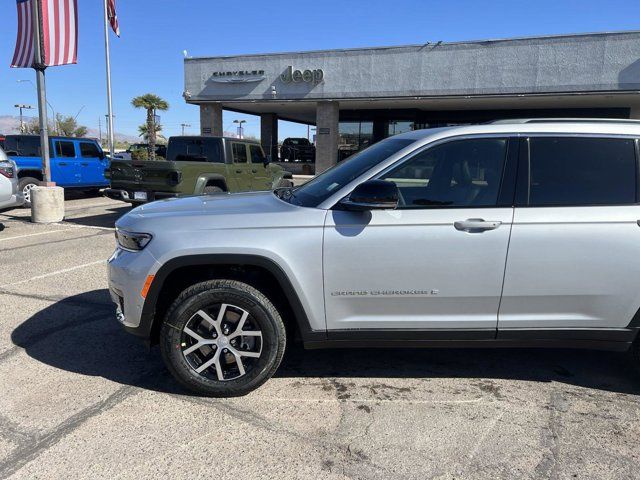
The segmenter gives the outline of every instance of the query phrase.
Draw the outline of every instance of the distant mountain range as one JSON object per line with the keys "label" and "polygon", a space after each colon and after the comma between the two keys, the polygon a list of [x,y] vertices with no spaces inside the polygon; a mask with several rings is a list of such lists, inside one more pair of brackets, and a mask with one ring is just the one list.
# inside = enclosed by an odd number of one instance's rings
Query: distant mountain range
{"label": "distant mountain range", "polygon": [[[0,134],[4,134],[19,133],[20,129],[20,121],[18,116],[10,116],[6,115],[4,116],[0,115]],[[142,142],[141,138],[136,136],[118,133],[116,131],[115,137],[116,141],[124,142],[137,143]],[[100,133],[98,129],[88,128],[87,138],[88,137],[98,138]],[[33,117],[26,117],[25,115],[24,120],[26,122],[31,121]],[[103,138],[106,137],[106,133],[104,129],[102,132]]]}

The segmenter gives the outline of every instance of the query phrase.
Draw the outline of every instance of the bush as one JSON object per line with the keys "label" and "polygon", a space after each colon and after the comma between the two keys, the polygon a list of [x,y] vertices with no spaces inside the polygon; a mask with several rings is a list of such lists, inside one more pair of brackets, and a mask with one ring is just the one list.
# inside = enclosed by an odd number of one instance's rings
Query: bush
{"label": "bush", "polygon": [[149,160],[148,150],[144,149],[140,149],[133,151],[131,155],[132,159],[132,160],[141,161],[145,161]]}

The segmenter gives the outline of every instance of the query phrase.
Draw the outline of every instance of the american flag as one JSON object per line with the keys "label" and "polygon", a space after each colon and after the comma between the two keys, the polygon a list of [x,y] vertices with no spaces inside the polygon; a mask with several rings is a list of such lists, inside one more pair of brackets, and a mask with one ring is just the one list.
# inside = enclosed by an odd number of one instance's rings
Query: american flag
{"label": "american flag", "polygon": [[32,1],[38,1],[42,29],[42,65],[47,66],[56,66],[77,63],[77,45],[78,23],[77,0],[17,0],[18,16],[18,33],[12,67],[25,68],[32,67],[34,62],[34,39],[32,13]]}
{"label": "american flag", "polygon": [[120,38],[120,33],[119,24],[116,12],[115,4],[115,0],[108,0],[107,4],[108,14],[108,18],[111,26],[115,34]]}

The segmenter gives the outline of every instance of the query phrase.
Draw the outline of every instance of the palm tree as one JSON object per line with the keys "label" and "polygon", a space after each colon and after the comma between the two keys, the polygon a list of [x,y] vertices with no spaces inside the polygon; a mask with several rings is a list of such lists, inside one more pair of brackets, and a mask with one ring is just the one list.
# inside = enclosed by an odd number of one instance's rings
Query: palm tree
{"label": "palm tree", "polygon": [[157,130],[155,122],[155,115],[157,110],[164,111],[168,110],[169,106],[168,102],[157,95],[148,93],[144,95],[136,97],[132,100],[132,106],[136,108],[144,108],[147,112],[147,126],[149,149],[149,160],[155,160],[155,156],[156,134]]}

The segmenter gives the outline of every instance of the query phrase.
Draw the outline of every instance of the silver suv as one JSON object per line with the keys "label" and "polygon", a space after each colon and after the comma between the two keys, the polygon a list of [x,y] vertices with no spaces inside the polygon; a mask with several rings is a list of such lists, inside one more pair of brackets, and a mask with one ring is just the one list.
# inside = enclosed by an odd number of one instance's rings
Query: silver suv
{"label": "silver suv", "polygon": [[287,343],[299,337],[307,348],[334,347],[475,346],[580,347],[634,352],[636,364],[640,364],[636,337],[640,323],[640,192],[638,188],[640,123],[629,121],[574,120],[548,121],[534,120],[416,131],[383,140],[296,189],[163,200],[136,208],[116,222],[118,246],[109,261],[110,289],[120,323],[130,332],[159,345],[166,365],[180,383],[204,395],[221,396],[245,394],[265,382],[278,368]]}

